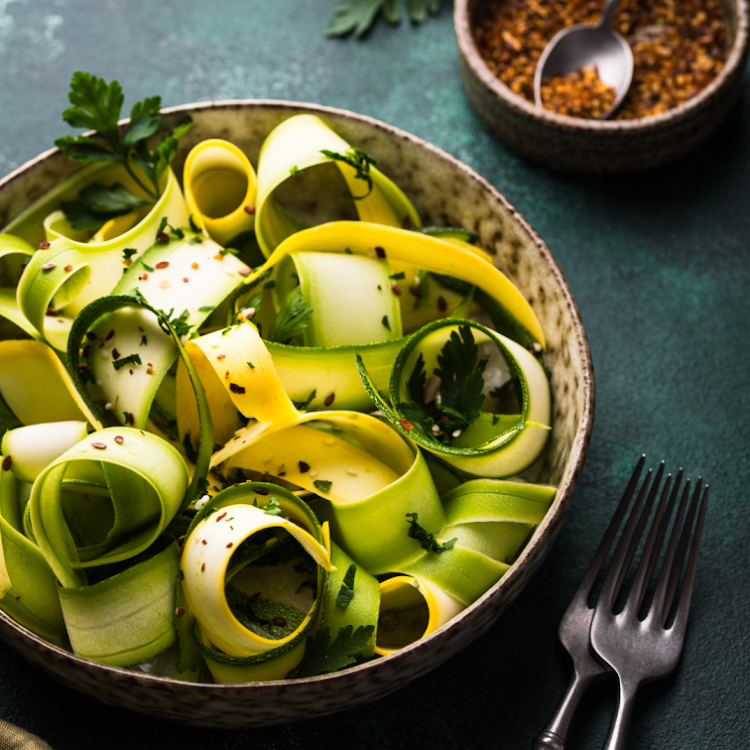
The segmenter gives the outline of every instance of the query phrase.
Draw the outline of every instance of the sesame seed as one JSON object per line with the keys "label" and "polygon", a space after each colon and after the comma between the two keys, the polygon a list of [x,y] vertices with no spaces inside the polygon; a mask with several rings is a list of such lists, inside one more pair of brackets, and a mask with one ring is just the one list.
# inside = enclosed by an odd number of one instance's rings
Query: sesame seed
{"label": "sesame seed", "polygon": [[108,358],[110,353],[109,354],[109,350],[103,348],[99,350],[100,356],[103,358]]}
{"label": "sesame seed", "polygon": [[452,436],[453,438],[457,438],[461,435],[462,431],[461,429],[457,429],[452,432]]}
{"label": "sesame seed", "polygon": [[167,280],[162,280],[159,285],[161,289],[166,289],[170,286],[170,282]]}
{"label": "sesame seed", "polygon": [[314,479],[318,474],[319,473],[317,469],[313,469],[308,473],[310,473],[310,477]]}
{"label": "sesame seed", "polygon": [[202,496],[195,504],[195,510],[199,510],[209,501],[210,497],[210,496],[206,494],[206,495]]}
{"label": "sesame seed", "polygon": [[104,407],[106,411],[107,410],[110,411],[113,409],[113,405],[112,402],[107,402]]}
{"label": "sesame seed", "polygon": [[357,476],[357,471],[351,468],[346,468],[346,473],[352,476]]}

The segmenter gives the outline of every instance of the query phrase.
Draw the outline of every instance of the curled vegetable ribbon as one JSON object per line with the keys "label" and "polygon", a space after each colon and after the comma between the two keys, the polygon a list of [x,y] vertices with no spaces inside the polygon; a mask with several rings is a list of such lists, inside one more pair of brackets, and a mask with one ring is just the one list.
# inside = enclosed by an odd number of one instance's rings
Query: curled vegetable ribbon
{"label": "curled vegetable ribbon", "polygon": [[[216,682],[235,682],[280,679],[298,665],[304,654],[306,636],[317,623],[321,602],[324,596],[327,574],[334,569],[330,556],[330,541],[326,526],[321,526],[314,514],[301,500],[287,490],[269,483],[247,482],[223,490],[210,499],[196,516],[184,546],[181,562],[186,599],[198,626],[198,645]],[[306,612],[300,612],[296,624],[278,637],[273,637],[272,627],[279,619],[264,624],[265,628],[252,627],[246,618],[242,621],[228,599],[228,586],[257,559],[267,563],[269,555],[295,541],[315,564],[317,571],[313,603]],[[283,624],[276,627],[285,627],[287,618],[280,618]],[[285,576],[282,565],[282,590]]]}
{"label": "curled vegetable ribbon", "polygon": [[[16,290],[17,284],[26,264],[35,251],[33,246],[21,238],[10,234],[0,234],[0,316],[9,320],[17,326],[25,333],[33,338],[39,339],[43,336],[29,322],[20,310],[16,298]],[[51,320],[45,319],[44,324],[49,325]]]}
{"label": "curled vegetable ribbon", "polygon": [[185,162],[183,177],[186,206],[191,218],[198,226],[203,227],[210,237],[223,246],[242,233],[253,230],[256,198],[257,192],[255,171],[244,153],[234,144],[218,139],[208,139],[197,144],[189,153]]}
{"label": "curled vegetable ribbon", "polygon": [[[542,366],[531,353],[513,341],[474,321],[457,319],[447,319],[427,325],[414,335],[400,352],[393,367],[390,384],[390,404],[382,398],[360,358],[357,363],[360,374],[372,400],[400,433],[461,471],[473,476],[506,477],[519,473],[530,466],[540,455],[548,440],[551,418],[551,405],[549,384]],[[495,415],[485,412],[456,439],[446,445],[412,425],[398,406],[412,399],[407,385],[419,356],[423,356],[428,374],[435,368],[440,351],[451,333],[466,326],[478,332],[479,343],[488,342],[497,346],[513,378],[517,379],[522,393],[521,413],[517,415]]]}
{"label": "curled vegetable ribbon", "polygon": [[398,227],[406,226],[421,227],[419,216],[413,206],[400,189],[374,166],[364,167],[364,174],[350,164],[322,153],[326,151],[344,156],[352,153],[352,147],[315,115],[297,115],[283,122],[268,135],[261,149],[258,165],[258,191],[256,217],[256,235],[263,253],[268,257],[283,240],[306,226],[287,211],[274,199],[274,192],[284,182],[317,165],[334,162],[346,181],[348,198],[355,196],[354,205],[362,221]]}
{"label": "curled vegetable ribbon", "polygon": [[[162,218],[166,218],[172,226],[186,226],[188,219],[180,187],[172,171],[168,169],[165,174],[162,195],[146,216],[129,229],[113,237],[91,242],[76,240],[61,233],[64,218],[59,211],[46,222],[49,247],[34,253],[19,281],[17,295],[18,307],[36,331],[47,334],[51,325],[50,343],[58,349],[65,350],[69,325],[82,309],[103,295],[111,292],[121,279],[124,270],[130,266],[135,256],[145,251],[155,243]],[[52,209],[73,185],[76,191],[84,184],[81,176],[75,175],[57,191],[44,199],[46,209]],[[53,323],[45,325],[45,317],[49,308],[54,310],[61,329],[57,334]],[[22,231],[31,218],[23,215],[8,228],[12,232],[15,225]],[[89,182],[93,175],[101,176],[98,171],[85,170]],[[111,181],[113,172],[107,171],[106,178]],[[31,214],[36,215],[37,210],[32,206]]]}

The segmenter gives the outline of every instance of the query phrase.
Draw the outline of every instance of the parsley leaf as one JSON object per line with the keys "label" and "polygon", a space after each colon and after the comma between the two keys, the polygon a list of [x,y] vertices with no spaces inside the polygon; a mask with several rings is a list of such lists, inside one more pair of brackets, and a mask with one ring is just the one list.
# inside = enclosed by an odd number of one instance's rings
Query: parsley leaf
{"label": "parsley leaf", "polygon": [[342,607],[347,607],[353,598],[354,594],[354,582],[357,568],[355,564],[351,564],[348,569],[344,577],[335,602]]}
{"label": "parsley leaf", "polygon": [[451,549],[457,540],[456,537],[442,544],[438,542],[435,538],[437,531],[430,533],[417,523],[418,517],[418,513],[407,513],[406,516],[409,520],[410,528],[409,526],[408,536],[417,540],[425,550],[439,554]]}
{"label": "parsley leaf", "polygon": [[296,287],[286,298],[282,307],[269,329],[266,340],[283,344],[287,344],[300,335],[308,328],[310,318],[313,312],[312,308],[308,307],[300,288]]}
{"label": "parsley leaf", "polygon": [[305,654],[298,667],[300,678],[333,672],[356,663],[357,658],[369,642],[374,632],[374,625],[360,626],[355,630],[351,624],[343,627],[339,630],[335,639],[331,643],[331,635],[329,626],[320,627],[313,636],[308,636]]}
{"label": "parsley leaf", "polygon": [[356,172],[354,178],[359,179],[365,182],[367,186],[367,192],[363,195],[355,196],[348,189],[344,193],[344,197],[353,200],[360,200],[369,196],[373,189],[373,185],[372,178],[370,174],[370,167],[375,165],[379,162],[355,146],[351,146],[344,155],[325,149],[321,150],[322,154],[335,161],[340,161],[354,168]]}
{"label": "parsley leaf", "polygon": [[448,445],[457,432],[462,432],[472,425],[478,418],[486,397],[482,392],[484,385],[484,376],[487,360],[477,362],[479,351],[469,326],[460,326],[458,332],[453,331],[438,357],[438,366],[433,373],[439,380],[439,390],[429,402],[425,404],[425,391],[428,381],[424,359],[421,353],[407,382],[407,390],[411,401],[398,403],[398,409],[413,425],[417,425],[426,436]]}
{"label": "parsley leaf", "polygon": [[126,248],[122,250],[123,254],[123,258],[126,260],[129,259],[134,255],[138,253],[138,250],[135,248]]}
{"label": "parsley leaf", "polygon": [[300,411],[306,411],[312,401],[315,397],[317,393],[317,389],[313,389],[313,390],[305,401],[293,401],[294,406]]}
{"label": "parsley leaf", "polygon": [[[400,23],[401,17],[400,0],[344,0],[337,7],[326,31],[326,37],[344,36],[352,32],[358,37],[362,36],[369,30],[378,14],[381,10],[386,21],[392,25]],[[412,23],[419,24],[426,20],[430,13],[437,14],[440,9],[440,0],[406,0],[407,13]]]}
{"label": "parsley leaf", "polygon": [[313,483],[316,488],[322,491],[326,492],[330,491],[332,485],[332,481],[323,480],[319,480],[315,479]]}
{"label": "parsley leaf", "polygon": [[[96,131],[101,139],[95,139],[88,136],[66,136],[56,139],[55,144],[68,158],[81,163],[104,162],[120,163],[150,200],[145,200],[118,183],[112,186],[92,185],[81,192],[80,200],[63,202],[62,209],[75,228],[96,229],[112,218],[129,212],[159,198],[159,180],[178,151],[178,138],[192,126],[191,118],[172,133],[166,135],[153,151],[149,150],[145,140],[155,134],[161,123],[161,97],[151,97],[134,104],[131,110],[130,121],[121,138],[118,123],[124,102],[122,90],[118,81],[107,82],[86,72],[76,71],[72,77],[69,94],[70,107],[63,112],[63,120],[74,128],[82,128]],[[133,170],[131,161],[138,165],[153,185],[146,185]],[[97,227],[95,216],[100,220]]]}

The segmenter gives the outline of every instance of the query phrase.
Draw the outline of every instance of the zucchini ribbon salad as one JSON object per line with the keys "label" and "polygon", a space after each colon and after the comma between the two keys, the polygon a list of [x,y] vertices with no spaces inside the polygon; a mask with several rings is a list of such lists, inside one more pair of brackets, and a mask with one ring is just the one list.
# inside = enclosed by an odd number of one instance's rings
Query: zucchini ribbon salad
{"label": "zucchini ribbon salad", "polygon": [[[556,490],[517,477],[542,455],[550,430],[550,388],[542,357],[545,336],[531,307],[464,228],[423,228],[414,206],[368,155],[312,115],[291,116],[267,135],[255,169],[237,145],[215,138],[198,143],[186,157],[182,186],[169,166],[191,121],[160,137],[160,97],[135,103],[127,127],[117,128],[123,101],[120,86],[81,72],[74,74],[64,121],[97,135],[60,137],[56,144],[66,157],[87,164],[19,215],[0,235],[0,313],[14,325],[15,338],[0,341],[0,429],[3,434],[0,479],[0,609],[28,630],[84,658],[107,665],[151,669],[158,654],[159,674],[183,680],[228,683],[300,678],[327,673],[404,648],[433,632],[483,595],[504,575],[548,509]],[[316,192],[303,194],[310,185],[328,185],[337,205],[334,221]],[[316,206],[313,219],[294,207]]]}

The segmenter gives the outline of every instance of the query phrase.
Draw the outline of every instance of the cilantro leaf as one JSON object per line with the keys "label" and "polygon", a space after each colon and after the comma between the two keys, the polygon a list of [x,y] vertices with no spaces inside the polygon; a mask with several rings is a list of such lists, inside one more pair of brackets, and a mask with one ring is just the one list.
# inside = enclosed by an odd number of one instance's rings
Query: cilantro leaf
{"label": "cilantro leaf", "polygon": [[131,109],[130,121],[122,140],[122,145],[127,148],[135,146],[137,142],[150,137],[157,131],[161,121],[161,100],[159,96],[147,98],[142,102],[136,102]]}
{"label": "cilantro leaf", "polygon": [[407,513],[406,516],[409,520],[410,528],[409,526],[408,536],[417,540],[425,550],[439,554],[444,552],[453,548],[458,538],[454,538],[442,544],[437,541],[435,537],[437,531],[430,533],[417,523],[418,517],[418,513]]}
{"label": "cilantro leaf", "polygon": [[308,305],[302,294],[300,287],[296,287],[286,298],[282,307],[269,329],[266,340],[286,344],[290,343],[293,339],[299,336],[307,329],[313,310]]}
{"label": "cilantro leaf", "polygon": [[75,136],[65,136],[56,140],[55,144],[66,156],[72,160],[85,163],[92,162],[115,162],[119,161],[119,157],[105,146],[89,137],[85,136],[73,137]]}
{"label": "cilantro leaf", "polygon": [[150,203],[131,192],[120,183],[115,183],[110,186],[106,186],[99,183],[92,183],[80,191],[79,197],[88,208],[93,212],[107,216],[108,219],[117,216],[124,215]]}
{"label": "cilantro leaf", "polygon": [[[387,22],[393,26],[401,22],[400,0],[345,0],[337,6],[325,32],[327,37],[345,36],[352,32],[358,37],[362,37],[371,27],[380,10]],[[426,20],[430,13],[437,14],[440,8],[440,0],[406,0],[407,13],[412,23],[419,24]]]}
{"label": "cilantro leaf", "polygon": [[354,582],[357,568],[355,564],[351,564],[348,569],[344,577],[335,602],[340,606],[346,608],[354,597]]}
{"label": "cilantro leaf", "polygon": [[325,149],[320,150],[322,154],[335,161],[340,161],[347,164],[356,170],[354,177],[365,182],[367,186],[367,192],[363,195],[355,196],[348,189],[344,193],[344,197],[353,200],[360,200],[369,196],[373,189],[373,182],[370,173],[370,167],[375,165],[379,162],[355,146],[351,146],[344,155]]}
{"label": "cilantro leaf", "polygon": [[104,80],[85,72],[77,71],[72,76],[69,100],[72,105],[64,111],[62,117],[71,127],[88,129],[98,131],[114,146],[119,140],[117,129],[124,98],[120,84],[116,81],[107,84]]}
{"label": "cilantro leaf", "polygon": [[368,644],[375,630],[374,625],[360,626],[355,630],[351,624],[343,627],[339,630],[335,639],[331,643],[331,635],[329,626],[320,627],[314,636],[308,636],[305,654],[298,667],[300,678],[333,672],[356,663],[357,658]]}

